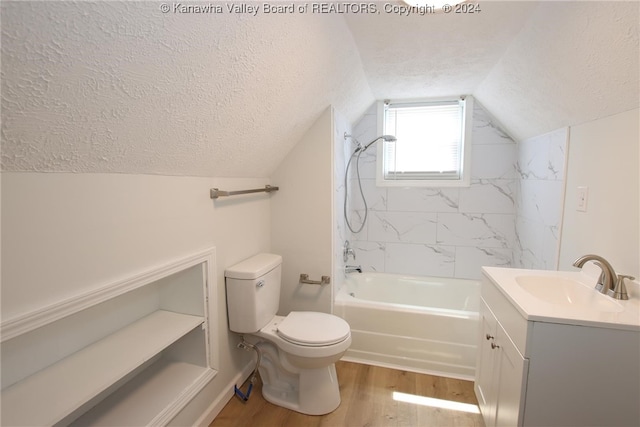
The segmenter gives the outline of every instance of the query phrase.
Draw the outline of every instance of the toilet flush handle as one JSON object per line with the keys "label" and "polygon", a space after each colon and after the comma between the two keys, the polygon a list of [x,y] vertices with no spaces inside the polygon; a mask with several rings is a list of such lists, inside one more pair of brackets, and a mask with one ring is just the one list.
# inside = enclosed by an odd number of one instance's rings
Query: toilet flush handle
{"label": "toilet flush handle", "polygon": [[261,288],[265,285],[265,281],[263,280],[261,280],[257,282],[256,286],[257,288]]}

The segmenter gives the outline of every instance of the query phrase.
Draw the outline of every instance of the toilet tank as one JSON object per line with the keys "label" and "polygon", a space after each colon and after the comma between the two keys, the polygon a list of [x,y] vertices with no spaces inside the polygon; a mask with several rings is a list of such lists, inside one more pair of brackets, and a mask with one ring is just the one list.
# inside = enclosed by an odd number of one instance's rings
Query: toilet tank
{"label": "toilet tank", "polygon": [[232,266],[225,270],[228,319],[230,331],[241,333],[255,333],[265,326],[277,313],[279,306],[281,279],[281,270],[282,256],[273,254],[261,253]]}

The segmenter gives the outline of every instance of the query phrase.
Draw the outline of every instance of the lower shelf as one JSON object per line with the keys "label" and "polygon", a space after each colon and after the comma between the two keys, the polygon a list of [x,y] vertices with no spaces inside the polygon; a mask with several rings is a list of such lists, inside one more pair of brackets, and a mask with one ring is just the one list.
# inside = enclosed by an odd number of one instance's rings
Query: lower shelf
{"label": "lower shelf", "polygon": [[22,426],[53,425],[75,418],[77,411],[82,411],[85,405],[131,373],[156,357],[167,347],[204,322],[202,317],[181,314],[159,310],[141,319],[11,386],[2,391],[2,425]]}
{"label": "lower shelf", "polygon": [[157,426],[166,425],[216,374],[215,370],[182,362],[169,361],[161,359],[108,397],[75,421],[71,426],[102,426],[133,425],[137,426],[152,425]]}

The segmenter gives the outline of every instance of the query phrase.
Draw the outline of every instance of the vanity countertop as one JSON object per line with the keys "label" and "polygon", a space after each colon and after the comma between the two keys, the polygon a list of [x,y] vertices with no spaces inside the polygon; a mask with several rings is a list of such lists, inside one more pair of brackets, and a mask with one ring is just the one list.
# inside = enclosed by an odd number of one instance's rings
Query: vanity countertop
{"label": "vanity countertop", "polygon": [[[581,271],[555,271],[492,267],[482,267],[483,274],[492,281],[503,295],[509,300],[526,320],[543,322],[600,327],[605,328],[640,331],[640,287],[636,281],[626,281],[627,290],[629,294],[629,300],[617,300],[601,294],[594,288],[600,272],[598,267],[587,264]],[[566,279],[578,283],[594,293],[582,292],[587,297],[578,304],[570,302],[570,296],[566,297],[567,303],[554,303],[535,296],[526,290],[518,283],[517,278],[523,278],[540,277],[542,281],[558,278],[560,282]],[[608,309],[598,310],[598,303],[603,303]]]}

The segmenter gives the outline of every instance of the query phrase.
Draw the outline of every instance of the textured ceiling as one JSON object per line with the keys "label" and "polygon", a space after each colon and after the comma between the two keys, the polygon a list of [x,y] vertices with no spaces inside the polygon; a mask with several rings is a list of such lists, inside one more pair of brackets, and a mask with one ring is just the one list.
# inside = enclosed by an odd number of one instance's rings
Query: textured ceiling
{"label": "textured ceiling", "polygon": [[109,172],[178,175],[268,177],[304,133],[330,104],[353,121],[373,102],[351,34],[340,16],[262,14],[258,16],[230,13],[225,9],[218,14],[161,13],[158,2],[2,2],[2,170],[15,171]]}
{"label": "textured ceiling", "polygon": [[240,14],[227,12],[225,3],[199,3],[222,5],[223,13],[186,14],[173,10],[163,14],[157,2],[2,2],[2,171],[147,173],[173,175],[268,177],[323,110],[331,104],[352,122],[377,98],[412,98],[473,94],[517,140],[639,107],[638,44],[639,2],[578,1],[564,2],[480,2],[482,12],[468,15],[442,14],[403,16],[383,11],[385,2],[377,2],[380,14]]}
{"label": "textured ceiling", "polygon": [[563,127],[582,123],[637,108],[640,103],[639,39],[640,5],[638,1],[617,2],[607,1],[575,1],[571,2],[544,2],[539,5],[531,19],[514,40],[487,77],[474,92],[477,99],[497,117],[511,134],[520,140]]}
{"label": "textured ceiling", "polygon": [[462,15],[451,13],[405,16],[386,14],[375,16],[346,16],[360,53],[367,78],[376,99],[432,97],[472,94],[494,115],[515,139],[521,140],[563,127],[577,124],[639,107],[639,58],[638,29],[640,20],[639,1],[624,1],[549,1],[537,2],[515,1],[480,1],[481,13]]}
{"label": "textured ceiling", "polygon": [[473,93],[506,51],[538,4],[527,2],[485,2],[480,3],[480,12],[471,14],[440,13],[424,15],[381,14],[377,15],[347,15],[346,19],[358,47],[367,77],[376,99],[395,98],[438,97]]}

